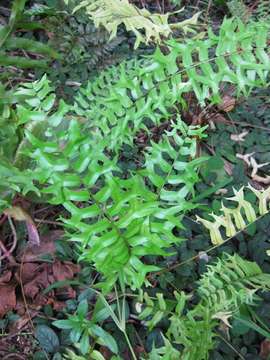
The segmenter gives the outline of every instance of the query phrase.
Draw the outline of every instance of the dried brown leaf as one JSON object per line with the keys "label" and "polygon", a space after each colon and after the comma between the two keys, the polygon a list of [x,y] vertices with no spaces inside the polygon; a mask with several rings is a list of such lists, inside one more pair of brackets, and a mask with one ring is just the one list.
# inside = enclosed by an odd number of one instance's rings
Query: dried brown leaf
{"label": "dried brown leaf", "polygon": [[9,311],[13,310],[16,306],[16,296],[15,292],[16,284],[15,282],[10,282],[12,275],[11,271],[7,272],[1,276],[0,281],[0,318],[1,318]]}
{"label": "dried brown leaf", "polygon": [[25,210],[18,206],[13,206],[13,207],[5,209],[4,212],[7,215],[13,218],[18,221],[22,221],[26,222],[26,225],[28,233],[28,237],[30,244],[37,245],[41,244],[40,243],[39,233],[35,224],[31,217]]}
{"label": "dried brown leaf", "polygon": [[63,236],[63,231],[58,230],[50,232],[47,236],[41,236],[40,244],[39,246],[31,245],[25,250],[24,248],[23,251],[18,257],[21,260],[23,256],[23,259],[24,263],[29,262],[38,262],[40,261],[40,257],[44,255],[49,254],[52,256],[54,256],[56,249],[55,242]]}
{"label": "dried brown leaf", "polygon": [[236,104],[236,99],[228,95],[226,95],[222,98],[222,102],[218,105],[218,109],[225,112],[229,112],[233,110]]}
{"label": "dried brown leaf", "polygon": [[57,260],[53,263],[52,268],[55,281],[60,281],[72,279],[74,276],[74,274],[78,273],[80,268],[79,266],[74,264],[70,262],[66,262],[64,263]]}
{"label": "dried brown leaf", "polygon": [[261,343],[260,348],[260,353],[259,355],[261,359],[268,359],[268,358],[270,354],[270,340],[268,339],[266,339]]}

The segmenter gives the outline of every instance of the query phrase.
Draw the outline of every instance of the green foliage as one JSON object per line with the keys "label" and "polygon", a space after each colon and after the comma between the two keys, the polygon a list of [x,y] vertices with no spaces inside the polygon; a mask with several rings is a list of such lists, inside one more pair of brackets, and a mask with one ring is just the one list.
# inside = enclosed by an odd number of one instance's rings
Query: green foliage
{"label": "green foliage", "polygon": [[[170,321],[163,347],[151,351],[150,358],[157,359],[169,359],[204,360],[209,358],[209,352],[213,349],[216,344],[216,330],[218,323],[218,319],[227,324],[230,317],[237,313],[243,304],[254,304],[258,299],[256,293],[260,290],[269,290],[269,286],[270,274],[264,274],[256,263],[247,261],[236,255],[225,255],[223,259],[219,259],[214,265],[209,265],[207,270],[198,282],[197,294],[200,300],[198,304],[189,309],[190,305],[189,303],[190,297],[183,293],[179,293],[175,292],[175,299],[173,307],[171,301],[166,301],[158,294],[156,304],[145,295],[146,307],[140,315],[141,319],[149,319],[146,323],[150,328],[158,323],[167,313],[173,314],[169,316]],[[183,345],[183,351],[178,350],[173,345]],[[143,299],[142,297],[138,300],[142,303]]]}
{"label": "green foliage", "polygon": [[[7,86],[0,81],[0,164],[1,172],[0,191],[1,195],[0,208],[2,209],[6,207],[14,195],[15,191],[25,194],[31,190],[37,191],[32,182],[31,171],[21,173],[18,168],[21,164],[17,152],[24,142],[24,127],[37,133],[38,129],[37,123],[42,119],[35,115],[40,114],[40,106],[41,102],[45,112],[50,110],[54,103],[54,95],[50,94],[51,90],[46,82],[46,76],[42,80],[28,84],[24,83],[17,88],[7,90]],[[13,35],[23,28],[28,28],[29,23],[31,28],[43,28],[35,23],[24,14],[25,0],[15,0],[12,5],[11,12],[8,24],[0,27],[0,65],[3,71],[0,78],[4,79],[10,77],[9,66],[14,66],[21,69],[30,68],[47,68],[48,58],[54,59],[60,56],[51,48],[45,44],[34,40]],[[15,51],[25,52],[44,57],[46,59],[33,59],[30,57],[14,55]]]}
{"label": "green foliage", "polygon": [[260,0],[257,7],[256,6],[254,17],[258,20],[269,21],[270,17],[270,13],[269,4],[267,0]]}
{"label": "green foliage", "polygon": [[54,105],[55,100],[55,96],[46,75],[44,75],[41,80],[35,81],[31,83],[23,83],[16,89],[7,92],[3,90],[2,106],[0,108],[2,115],[0,119],[1,123],[0,138],[0,154],[4,157],[11,161],[15,161],[16,151],[24,136],[23,129],[26,128],[31,132],[39,124],[44,121]]}
{"label": "green foliage", "polygon": [[129,52],[130,49],[129,40],[123,31],[115,38],[110,41],[108,32],[103,28],[96,28],[92,22],[83,10],[71,14],[71,9],[66,8],[65,12],[61,11],[59,6],[48,19],[46,23],[47,28],[54,34],[49,42],[52,47],[59,49],[59,52],[63,55],[58,67],[51,70],[48,75],[50,79],[62,85],[61,90],[70,95],[74,95],[75,90],[71,87],[66,86],[68,81],[82,83],[84,84],[94,77],[97,72],[111,65],[114,65],[122,61],[131,54]]}
{"label": "green foliage", "polygon": [[[187,212],[197,207],[196,198],[196,187],[200,181],[199,170],[206,158],[197,156],[197,142],[205,137],[205,128],[186,125],[181,119],[179,113],[186,106],[185,95],[194,92],[200,104],[218,103],[224,83],[233,84],[238,92],[246,95],[256,86],[264,86],[267,82],[270,65],[269,57],[266,50],[268,25],[261,23],[245,25],[237,20],[225,19],[218,35],[209,30],[207,39],[188,39],[180,43],[175,40],[168,41],[166,49],[157,48],[154,54],[143,60],[131,60],[105,71],[85,89],[81,89],[73,107],[57,100],[45,76],[38,82],[24,85],[16,91],[16,98],[12,99],[14,106],[11,112],[16,120],[14,134],[19,126],[22,130],[22,144],[15,150],[15,161],[1,163],[0,169],[4,176],[3,188],[4,200],[3,207],[7,207],[15,192],[39,192],[48,203],[62,206],[69,215],[61,218],[66,230],[66,238],[75,243],[74,249],[79,253],[80,259],[91,265],[100,274],[97,285],[106,294],[114,288],[117,296],[118,318],[102,293],[100,297],[104,307],[89,314],[88,303],[84,301],[80,302],[76,313],[53,323],[57,328],[69,330],[71,341],[79,344],[80,352],[98,359],[103,359],[91,339],[117,353],[119,348],[112,336],[99,325],[103,320],[111,318],[122,333],[131,349],[125,326],[125,308],[120,309],[117,287],[118,283],[125,299],[126,287],[136,290],[149,283],[148,274],[160,269],[155,264],[155,259],[168,257],[183,240],[178,233],[183,228],[182,219]],[[243,304],[254,304],[257,299],[256,291],[268,289],[269,275],[263,273],[257,265],[244,260],[237,255],[227,255],[209,267],[198,283],[195,302],[191,295],[175,293],[175,299],[167,301],[162,294],[157,294],[156,299],[144,294],[146,306],[140,315],[150,329],[156,328],[164,317],[170,317],[163,348],[153,348],[150,359],[208,359],[209,351],[215,347],[216,329],[219,319],[228,324],[228,318],[238,311]],[[120,167],[123,145],[132,145],[138,130],[150,134],[153,126],[164,125],[165,121],[168,126],[156,141],[150,141],[141,153],[141,161],[137,168],[123,172]],[[239,190],[234,199],[239,205],[236,211],[223,206],[224,216],[219,224],[232,233],[234,228],[243,229],[244,215],[248,221],[254,221],[256,215],[251,205]],[[259,199],[259,211],[262,216],[267,211],[266,193],[251,189]],[[26,157],[30,160],[29,171],[20,170]],[[71,352],[67,355],[74,359],[79,358]]]}
{"label": "green foliage", "polygon": [[[1,129],[0,130],[0,156],[1,154],[0,167],[1,178],[0,185],[0,191],[1,195],[0,208],[3,209],[7,207],[16,192],[20,192],[24,195],[31,191],[40,194],[32,182],[33,177],[30,169],[27,169],[27,161],[23,155],[23,150],[27,145],[24,132],[28,131],[31,133],[42,137],[47,127],[51,122],[55,123],[62,120],[63,115],[68,111],[68,106],[62,101],[59,102],[59,108],[55,112],[55,95],[45,74],[41,80],[30,83],[23,83],[16,89],[4,94],[9,96],[2,109],[2,118],[0,118]],[[9,103],[12,103],[12,108]]]}
{"label": "green foliage", "polygon": [[242,0],[234,0],[226,2],[227,7],[228,6],[230,13],[234,16],[238,17],[244,21],[248,19],[250,15],[249,16],[248,8],[247,8]]}
{"label": "green foliage", "polygon": [[40,345],[46,352],[55,354],[59,348],[60,342],[59,344],[59,339],[55,332],[49,327],[46,325],[38,325],[35,330],[35,335]]}
{"label": "green foliage", "polygon": [[[182,227],[181,218],[185,212],[195,207],[190,197],[194,197],[194,187],[199,181],[197,171],[204,158],[196,159],[196,138],[203,138],[203,129],[185,126],[178,117],[171,125],[171,130],[162,136],[157,144],[153,143],[147,150],[143,167],[124,178],[118,166],[118,155],[115,151],[121,148],[122,143],[132,143],[134,134],[140,129],[148,130],[149,122],[157,125],[171,117],[173,106],[182,102],[181,95],[194,90],[201,104],[212,94],[212,101],[218,101],[220,83],[226,81],[238,85],[238,90],[247,93],[252,87],[266,83],[270,62],[265,50],[267,26],[256,23],[246,28],[240,21],[225,20],[218,36],[209,31],[209,38],[205,40],[189,40],[181,45],[173,39],[170,43],[171,52],[165,55],[159,49],[141,66],[135,60],[105,72],[78,97],[75,109],[82,119],[82,124],[72,116],[67,122],[63,117],[70,107],[60,101],[58,111],[50,113],[54,102],[54,95],[47,90],[45,98],[28,101],[31,109],[17,106],[20,119],[39,119],[47,128],[41,137],[27,131],[26,136],[31,145],[25,152],[33,161],[33,175],[51,204],[62,204],[71,215],[70,219],[63,219],[71,240],[77,243],[81,258],[94,264],[96,268],[104,277],[101,285],[106,292],[119,280],[122,285],[126,284],[133,288],[140,288],[145,281],[147,273],[159,269],[142,260],[149,255],[167,256],[171,253],[166,250],[182,240],[173,233]],[[215,47],[215,67],[211,67],[208,50]],[[194,65],[192,59],[196,53],[201,63]],[[179,72],[179,62],[184,68],[185,78]],[[242,55],[238,53],[239,46],[245,50]],[[24,90],[20,94],[28,94],[30,90]],[[91,126],[87,134],[85,128]]]}
{"label": "green foliage", "polygon": [[149,44],[150,40],[160,44],[163,38],[168,38],[172,33],[172,29],[180,29],[185,33],[194,32],[193,26],[197,24],[198,14],[196,14],[191,18],[178,23],[170,24],[168,23],[168,19],[171,14],[170,13],[164,14],[152,14],[144,8],[140,9],[127,1],[129,0],[99,0],[95,1],[91,0],[87,0],[80,3],[74,10],[85,7],[87,13],[97,28],[101,26],[105,27],[110,34],[110,39],[112,39],[116,36],[118,28],[121,24],[124,24],[127,31],[131,31],[136,35],[135,49],[142,43]]}
{"label": "green foliage", "polygon": [[[141,173],[148,178],[156,188],[159,194],[161,200],[170,204],[180,204],[186,197],[189,194],[195,195],[194,186],[199,180],[198,171],[198,167],[207,160],[207,157],[196,158],[197,145],[197,141],[196,137],[202,138],[206,137],[205,131],[206,127],[198,129],[192,126],[188,127],[181,121],[177,121],[177,123],[172,125],[172,130],[167,133],[158,143],[152,142],[146,153],[145,169]],[[180,186],[179,190],[175,191],[174,186]],[[171,190],[165,189],[167,184]],[[176,146],[172,146],[172,138],[175,145]],[[183,160],[188,159],[188,161]]]}
{"label": "green foliage", "polygon": [[16,167],[11,164],[6,160],[3,157],[0,161],[0,192],[1,196],[0,203],[0,209],[1,211],[8,207],[16,193],[20,193],[25,195],[31,191],[36,193],[36,195],[40,195],[38,189],[34,186],[32,177],[32,173],[29,169],[22,172]]}
{"label": "green foliage", "polygon": [[[25,51],[42,55],[54,59],[59,57],[56,51],[55,51],[47,45],[40,42],[29,39],[13,36],[14,33],[21,28],[21,24],[23,20],[24,14],[23,15],[26,0],[14,0],[12,6],[10,18],[8,24],[4,26],[0,27],[0,66],[15,66],[21,68],[47,68],[47,60],[42,60],[30,59],[23,56],[15,56],[9,53],[13,50],[18,50]],[[24,21],[24,26],[28,27],[25,22]]]}
{"label": "green foliage", "polygon": [[206,40],[189,39],[181,43],[175,40],[168,41],[168,51],[165,55],[159,47],[151,57],[140,63],[135,60],[120,65],[100,74],[96,81],[91,81],[86,88],[81,90],[76,103],[75,110],[79,116],[88,117],[88,127],[96,130],[103,137],[107,139],[109,148],[115,150],[120,147],[122,143],[132,144],[134,136],[140,129],[145,129],[146,124],[152,124],[157,125],[171,118],[179,106],[185,105],[183,97],[186,93],[193,92],[202,106],[208,101],[215,103],[220,100],[220,84],[228,83],[236,86],[238,94],[248,95],[252,88],[266,84],[270,63],[269,57],[266,51],[267,43],[267,25],[263,23],[250,24],[246,25],[237,20],[225,19],[217,36],[210,29]]}
{"label": "green foliage", "polygon": [[235,16],[241,19],[246,22],[249,21],[260,21],[269,22],[270,17],[269,2],[266,0],[259,0],[257,5],[256,5],[254,9],[252,5],[251,9],[247,6],[245,5],[244,1],[240,0],[233,0],[226,3],[229,9],[232,16]]}
{"label": "green foliage", "polygon": [[90,336],[99,344],[108,347],[113,353],[117,353],[118,349],[117,344],[112,336],[96,323],[103,322],[110,315],[105,308],[95,312],[90,321],[87,319],[88,309],[88,304],[86,299],[80,302],[74,315],[69,315],[67,320],[57,320],[53,322],[53,325],[61,329],[70,330],[70,338],[73,343],[78,343],[78,347],[83,355],[87,353],[92,352],[89,341]]}
{"label": "green foliage", "polygon": [[[68,349],[67,350],[65,355],[64,353],[64,359],[71,360],[87,360],[90,358],[87,356],[79,356],[75,354],[72,350]],[[95,350],[91,352],[91,359],[96,360],[105,360],[105,359],[101,353],[99,351]]]}
{"label": "green foliage", "polygon": [[[170,152],[171,160],[163,161],[162,168],[163,172],[162,176],[156,174],[155,161],[155,149],[149,149],[147,159],[141,174],[136,172],[127,179],[122,179],[117,164],[117,158],[109,159],[104,152],[105,140],[98,137],[90,139],[83,134],[81,125],[76,121],[72,119],[67,130],[55,134],[52,129],[46,131],[52,136],[45,141],[38,140],[33,134],[28,133],[27,137],[33,146],[27,151],[37,164],[36,177],[39,182],[46,184],[42,192],[50,196],[49,202],[55,204],[62,204],[71,214],[70,219],[61,219],[71,231],[69,236],[71,240],[76,242],[80,248],[81,258],[95,264],[96,269],[105,276],[107,290],[119,279],[123,284],[127,284],[134,288],[140,288],[144,282],[147,273],[159,269],[155,266],[144,264],[139,258],[148,255],[168,255],[165,249],[182,240],[173,235],[174,228],[181,227],[179,216],[195,205],[185,202],[186,196],[192,194],[193,187],[199,180],[196,171],[203,159],[186,164],[190,159],[195,158],[195,136],[202,137],[202,129],[197,130],[193,127],[189,128],[179,120],[170,132],[165,135],[157,146],[162,146],[165,150]],[[153,191],[147,184],[148,177],[153,180],[157,191]],[[176,132],[183,129],[182,139]],[[166,190],[166,186],[170,186],[170,191]]]}

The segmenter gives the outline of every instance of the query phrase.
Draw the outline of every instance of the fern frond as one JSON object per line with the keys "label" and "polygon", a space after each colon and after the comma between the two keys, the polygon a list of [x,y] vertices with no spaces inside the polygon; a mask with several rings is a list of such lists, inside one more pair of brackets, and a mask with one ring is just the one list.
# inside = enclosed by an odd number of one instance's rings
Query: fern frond
{"label": "fern frond", "polygon": [[[30,52],[43,54],[53,58],[59,58],[60,56],[58,53],[47,45],[33,40],[12,36],[20,24],[19,22],[23,16],[26,0],[17,1],[15,0],[12,3],[10,16],[8,24],[0,27],[0,66],[14,66],[24,68],[46,68],[48,65],[48,60],[37,60],[31,59],[21,56],[14,56],[8,52],[9,50],[16,49],[26,50]],[[32,21],[30,25],[34,25],[31,29],[36,28]],[[26,28],[29,23],[26,22]]]}
{"label": "fern frond", "polygon": [[17,66],[23,69],[35,68],[39,68],[43,69],[47,68],[48,64],[46,60],[38,60],[30,59],[18,56],[10,56],[6,54],[7,53],[1,51],[0,54],[0,66]]}
{"label": "fern frond", "polygon": [[34,185],[33,180],[33,174],[31,170],[27,170],[22,172],[16,167],[12,165],[9,161],[7,161],[2,157],[0,161],[0,172],[1,176],[0,181],[0,196],[1,194],[0,203],[0,212],[10,206],[11,201],[16,193],[21,193],[25,195],[30,192],[34,193],[39,196],[40,194],[38,188]]}
{"label": "fern frond", "polygon": [[251,5],[251,9],[243,3],[245,2],[241,0],[232,0],[226,3],[229,9],[232,16],[235,16],[245,22],[250,21],[260,21],[269,22],[270,16],[269,1],[267,0],[259,0],[257,5],[256,5],[254,9]]}
{"label": "fern frond", "polygon": [[[38,195],[38,190],[33,184],[33,172],[30,170],[25,170],[28,164],[28,160],[24,155],[24,151],[27,147],[27,140],[21,136],[22,129],[43,138],[48,126],[55,126],[62,118],[69,108],[63,101],[60,101],[58,110],[54,110],[55,104],[55,94],[45,74],[41,79],[30,83],[22,83],[18,88],[6,93],[6,98],[1,100],[4,101],[4,108],[6,115],[1,119],[0,142],[0,171],[1,175],[0,186],[0,193],[1,197],[0,206],[1,210],[5,209],[16,192],[20,192],[24,195],[30,192],[34,192]],[[10,108],[13,104],[14,109]]]}
{"label": "fern frond", "polygon": [[159,125],[163,121],[170,119],[175,111],[176,107],[183,104],[183,94],[194,91],[199,102],[203,105],[207,101],[218,102],[220,98],[220,89],[221,83],[228,83],[236,85],[238,94],[243,93],[247,95],[254,86],[260,86],[266,83],[270,65],[270,61],[267,51],[267,24],[259,23],[245,25],[237,20],[225,19],[217,36],[209,29],[208,40],[192,39],[180,43],[175,40],[168,41],[169,54],[163,54],[158,47],[150,59],[147,59],[133,67],[134,63],[126,62],[117,67],[111,68],[109,72],[102,73],[93,84],[89,83],[86,89],[82,90],[76,101],[75,110],[79,115],[83,114],[87,116],[90,126],[107,138],[109,149],[117,149],[124,143],[131,144],[135,133],[149,124]]}
{"label": "fern frond", "polygon": [[[63,65],[62,71],[65,78],[59,80],[63,81],[69,75],[65,72],[72,64],[72,78],[79,81],[83,79],[91,80],[96,71],[106,68],[110,65],[120,63],[124,58],[128,56],[129,45],[127,43],[127,37],[121,34],[110,41],[108,32],[103,28],[96,28],[93,23],[83,11],[71,15],[71,13],[64,17],[62,13],[55,17],[50,17],[48,20],[50,21],[49,26],[54,35],[50,42],[54,48],[59,48],[63,55],[61,61]],[[61,21],[61,26],[58,25]]]}
{"label": "fern frond", "polygon": [[[49,136],[45,141],[28,132],[26,137],[32,146],[26,151],[36,164],[35,176],[51,204],[62,204],[70,214],[70,218],[62,219],[69,233],[69,238],[77,243],[82,259],[94,264],[97,270],[104,275],[104,285],[109,289],[119,279],[133,288],[139,288],[145,281],[148,272],[158,270],[156,266],[148,265],[141,260],[143,256],[152,255],[169,256],[167,249],[183,240],[174,235],[174,229],[182,227],[181,218],[185,211],[196,206],[185,201],[186,196],[192,192],[192,188],[199,180],[196,170],[202,160],[195,160],[195,147],[196,137],[203,137],[203,129],[188,126],[179,121],[173,126],[171,131],[163,136],[158,144],[151,145],[163,148],[166,153],[163,183],[156,188],[149,184],[148,178],[153,179],[157,176],[155,163],[156,149],[149,147],[147,160],[142,171],[136,172],[128,179],[122,179],[117,157],[109,158],[105,151],[107,141],[98,134],[84,135],[83,125],[74,120],[70,121],[67,130],[57,123],[55,128],[54,114],[47,115],[48,131]],[[191,164],[183,167],[192,159]],[[187,187],[184,183],[188,180]],[[178,187],[184,187],[183,191]],[[56,130],[59,126],[61,131]]]}
{"label": "fern frond", "polygon": [[254,262],[243,260],[239,255],[235,254],[233,255],[227,255],[222,259],[218,260],[215,265],[209,265],[206,273],[202,275],[202,276],[198,283],[198,293],[203,303],[210,307],[214,313],[219,313],[217,312],[235,311],[242,304],[252,304],[255,299],[254,294],[259,290],[268,290],[270,282],[270,274],[263,274],[259,266]]}
{"label": "fern frond", "polygon": [[155,346],[155,344],[154,344],[150,354],[149,353],[149,357],[146,359],[153,360],[178,360],[181,358],[181,354],[180,351],[173,347],[169,340],[164,337],[163,336],[164,345],[163,347],[157,348]]}
{"label": "fern frond", "polygon": [[209,358],[209,352],[215,347],[216,341],[216,328],[218,325],[218,319],[222,319],[228,322],[228,318],[238,311],[241,305],[246,304],[256,304],[255,302],[259,297],[254,294],[260,290],[269,290],[270,278],[270,274],[264,274],[256,263],[244,260],[236,254],[232,255],[225,254],[223,258],[218,260],[215,264],[208,266],[206,271],[198,282],[198,286],[197,293],[200,299],[199,303],[190,309],[189,298],[185,293],[174,293],[175,297],[173,301],[149,298],[146,294],[138,300],[145,303],[145,307],[140,316],[141,319],[147,319],[146,325],[151,326],[155,325],[169,313],[173,314],[169,317],[170,323],[166,336],[165,346],[158,349],[153,349],[150,355],[157,354],[157,359],[169,359],[164,351],[166,348],[169,354],[174,354],[173,349],[177,351],[173,345],[175,344],[183,346],[183,350],[178,353],[178,358],[189,360],[205,360]]}
{"label": "fern frond", "polygon": [[151,146],[147,150],[145,158],[145,169],[141,173],[149,179],[156,188],[160,198],[163,202],[171,205],[182,204],[184,209],[186,196],[191,194],[194,195],[194,186],[199,180],[198,169],[201,164],[209,158],[201,157],[196,159],[197,140],[205,137],[204,131],[206,127],[199,128],[194,126],[188,126],[178,118],[176,123],[172,123],[170,131],[166,131],[166,135],[164,135],[158,143],[151,142]]}
{"label": "fern frond", "polygon": [[[257,220],[256,209],[254,209],[253,205],[244,198],[244,186],[238,191],[234,190],[235,196],[226,199],[238,203],[237,208],[230,208],[226,207],[222,204],[220,211],[224,214],[218,216],[214,214],[210,214],[215,221],[210,221],[201,218],[197,216],[197,221],[202,223],[210,232],[210,236],[211,240],[214,245],[218,245],[223,243],[223,239],[221,234],[220,227],[225,228],[227,237],[231,237],[235,235],[237,231],[242,230],[248,226],[248,225]],[[268,213],[269,211],[267,204],[269,200],[270,194],[270,187],[265,190],[256,190],[250,184],[247,188],[251,190],[256,196],[259,202],[258,209],[259,216],[262,216]]]}
{"label": "fern frond", "polygon": [[258,21],[269,21],[270,17],[270,13],[269,2],[268,0],[260,0],[252,15],[253,15],[253,19],[254,18]]}
{"label": "fern frond", "polygon": [[231,14],[231,16],[235,16],[239,18],[243,21],[247,21],[247,19],[250,15],[247,7],[242,0],[230,0],[232,1],[228,1],[226,4],[228,7]]}
{"label": "fern frond", "polygon": [[189,32],[194,32],[192,26],[196,25],[199,14],[196,14],[191,18],[182,22],[174,24],[168,24],[168,18],[171,13],[163,14],[151,14],[147,9],[140,9],[126,0],[99,0],[95,1],[84,1],[75,8],[74,11],[85,7],[87,13],[97,28],[101,26],[105,27],[110,34],[110,40],[116,37],[118,28],[121,24],[125,25],[127,31],[133,31],[136,37],[135,49],[139,46],[141,42],[148,44],[151,40],[159,44],[164,36],[166,39],[172,32],[172,27],[180,29],[186,33]]}

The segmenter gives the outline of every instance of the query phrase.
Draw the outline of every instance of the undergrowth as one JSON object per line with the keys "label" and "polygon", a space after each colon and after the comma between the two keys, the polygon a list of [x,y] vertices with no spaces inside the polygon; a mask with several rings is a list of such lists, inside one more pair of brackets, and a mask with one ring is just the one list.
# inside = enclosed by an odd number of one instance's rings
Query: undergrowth
{"label": "undergrowth", "polygon": [[[66,240],[72,242],[79,261],[92,267],[96,275],[92,288],[96,301],[90,311],[88,301],[82,301],[74,314],[53,323],[57,328],[69,330],[69,336],[82,355],[92,359],[104,359],[99,346],[107,346],[112,354],[111,359],[121,359],[117,343],[102,324],[110,318],[123,335],[133,359],[137,357],[128,335],[125,308],[125,301],[130,291],[135,300],[138,320],[151,331],[166,317],[167,329],[162,335],[162,346],[154,346],[140,358],[157,359],[208,359],[211,350],[215,348],[218,336],[217,329],[220,322],[230,327],[230,319],[237,316],[244,306],[255,306],[259,301],[258,293],[269,290],[269,274],[264,274],[257,264],[246,260],[235,254],[225,254],[210,264],[198,282],[195,293],[175,291],[169,300],[162,294],[149,295],[152,284],[151,275],[163,269],[153,264],[152,259],[171,258],[186,239],[180,236],[184,217],[192,217],[205,207],[198,199],[197,185],[202,181],[200,173],[201,166],[209,161],[209,156],[199,156],[198,146],[207,136],[207,127],[199,123],[186,124],[180,116],[187,106],[186,96],[192,93],[201,107],[220,103],[224,87],[233,86],[237,95],[248,96],[253,88],[266,86],[270,68],[270,61],[267,47],[269,24],[262,22],[244,23],[238,19],[224,19],[218,33],[209,28],[207,35],[200,33],[190,38],[164,40],[171,32],[162,16],[153,18],[151,14],[137,9],[123,0],[118,1],[126,6],[130,19],[121,21],[136,34],[137,42],[155,40],[159,43],[152,55],[143,58],[129,60],[105,70],[78,92],[73,105],[68,105],[56,96],[45,74],[41,80],[19,86],[14,95],[18,99],[10,110],[18,121],[22,134],[19,142],[8,153],[2,147],[1,172],[1,210],[13,205],[11,200],[18,194],[30,196],[41,203],[62,206],[65,210],[60,220],[64,227]],[[214,247],[222,245],[224,241],[219,227],[225,228],[227,238],[232,237],[251,223],[268,212],[269,189],[260,191],[250,186],[259,200],[258,209],[245,199],[242,188],[229,200],[238,203],[236,208],[222,206],[223,215],[212,215],[213,222],[197,217],[209,230]],[[120,167],[124,146],[135,147],[138,134],[143,131],[150,139],[153,128],[165,125],[166,129],[157,138],[147,142],[141,150],[135,167],[127,171]],[[112,22],[114,7],[109,7],[110,15],[102,22],[112,36],[116,34],[119,22]],[[109,5],[110,1],[102,1],[102,9],[98,8],[99,1],[87,8],[91,16]],[[85,358],[68,349],[67,359]],[[149,32],[149,18],[155,25],[155,32]],[[136,10],[141,18],[139,23],[132,16]],[[136,30],[145,29],[145,38]],[[116,301],[109,301],[112,292]]]}

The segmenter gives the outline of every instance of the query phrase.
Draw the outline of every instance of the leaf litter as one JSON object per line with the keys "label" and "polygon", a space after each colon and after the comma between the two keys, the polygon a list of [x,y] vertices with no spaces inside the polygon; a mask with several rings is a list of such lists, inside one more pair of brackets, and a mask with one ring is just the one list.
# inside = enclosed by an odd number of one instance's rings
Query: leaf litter
{"label": "leaf litter", "polygon": [[75,298],[76,294],[74,290],[68,285],[62,288],[52,289],[46,296],[43,292],[49,286],[58,281],[71,280],[80,271],[80,267],[69,261],[60,261],[54,257],[53,262],[45,262],[40,258],[45,255],[49,254],[54,256],[56,251],[55,242],[63,232],[53,231],[50,234],[41,238],[40,246],[29,244],[25,252],[18,255],[15,259],[19,262],[16,265],[8,263],[5,264],[6,269],[2,274],[0,278],[0,318],[3,318],[8,312],[16,309],[17,303],[19,303],[23,293],[30,309],[38,309],[42,306],[49,304],[58,309],[65,306],[64,300]]}

